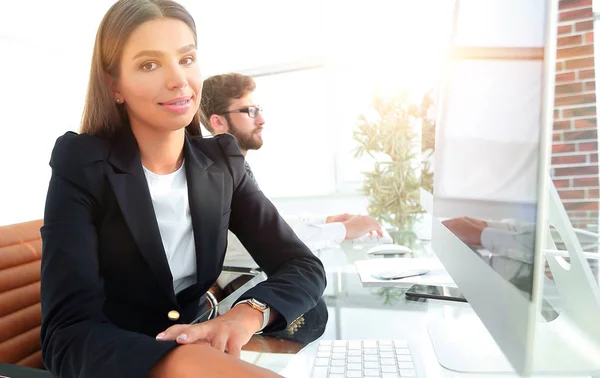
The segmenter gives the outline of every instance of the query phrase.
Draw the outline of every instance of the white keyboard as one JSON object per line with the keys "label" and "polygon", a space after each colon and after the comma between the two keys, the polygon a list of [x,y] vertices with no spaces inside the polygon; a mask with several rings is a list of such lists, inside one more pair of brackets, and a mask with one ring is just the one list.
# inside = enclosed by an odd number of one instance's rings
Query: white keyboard
{"label": "white keyboard", "polygon": [[409,377],[418,377],[407,341],[400,340],[377,341],[345,340],[321,340],[319,344],[311,378],[350,378],[375,377],[386,378]]}
{"label": "white keyboard", "polygon": [[346,240],[342,242],[351,245],[359,244],[372,245],[391,244],[395,244],[392,238],[386,230],[383,230],[383,236],[379,236],[377,233],[371,234],[366,234],[357,238],[350,240]]}

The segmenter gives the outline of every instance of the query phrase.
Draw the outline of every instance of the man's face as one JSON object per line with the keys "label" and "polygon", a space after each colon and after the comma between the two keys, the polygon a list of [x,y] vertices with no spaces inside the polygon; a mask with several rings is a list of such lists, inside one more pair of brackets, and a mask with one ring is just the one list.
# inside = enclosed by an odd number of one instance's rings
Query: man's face
{"label": "man's face", "polygon": [[[259,150],[263,144],[262,135],[263,126],[265,122],[261,112],[257,112],[256,117],[252,119],[249,114],[244,112],[232,112],[225,115],[228,122],[228,128],[227,132],[233,135],[236,139],[241,149],[246,151],[251,150]],[[254,101],[252,93],[251,93],[239,99],[234,99],[228,108],[228,111],[234,111],[252,106],[259,106]]]}

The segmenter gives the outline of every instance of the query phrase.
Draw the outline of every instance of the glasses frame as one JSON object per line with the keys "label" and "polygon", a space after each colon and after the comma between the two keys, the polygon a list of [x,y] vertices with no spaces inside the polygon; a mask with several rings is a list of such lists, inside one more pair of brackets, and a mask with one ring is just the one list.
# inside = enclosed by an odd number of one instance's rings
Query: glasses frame
{"label": "glasses frame", "polygon": [[259,112],[262,113],[264,109],[259,105],[255,105],[257,106],[251,105],[253,106],[249,106],[237,109],[229,110],[222,113],[221,112],[222,115],[232,113],[246,113],[251,118],[256,118]]}

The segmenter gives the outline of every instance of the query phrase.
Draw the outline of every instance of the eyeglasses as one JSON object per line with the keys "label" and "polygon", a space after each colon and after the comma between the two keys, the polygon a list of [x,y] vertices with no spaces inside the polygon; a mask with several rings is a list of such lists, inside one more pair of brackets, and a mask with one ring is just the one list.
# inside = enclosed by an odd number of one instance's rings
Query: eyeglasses
{"label": "eyeglasses", "polygon": [[221,114],[234,113],[247,113],[250,118],[256,118],[259,112],[263,113],[263,108],[260,106],[250,106],[242,108],[233,110],[226,111]]}

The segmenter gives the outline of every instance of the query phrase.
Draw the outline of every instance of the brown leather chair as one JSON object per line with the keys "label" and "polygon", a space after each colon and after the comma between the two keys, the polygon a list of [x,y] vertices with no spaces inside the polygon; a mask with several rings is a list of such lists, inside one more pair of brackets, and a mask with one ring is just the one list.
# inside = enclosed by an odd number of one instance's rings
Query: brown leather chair
{"label": "brown leather chair", "polygon": [[41,242],[40,229],[43,223],[42,219],[28,222],[0,227],[0,375],[16,377],[50,377],[48,373],[39,369],[43,369],[41,357],[40,332],[41,322],[40,285]]}

